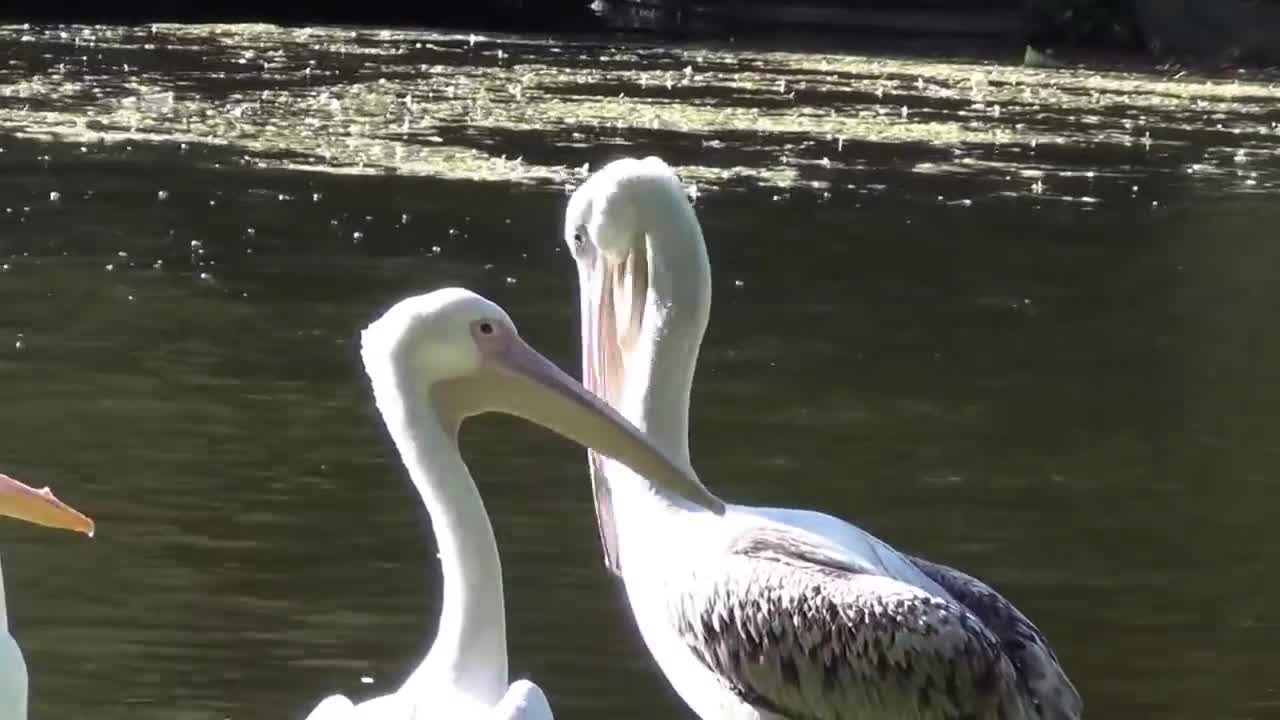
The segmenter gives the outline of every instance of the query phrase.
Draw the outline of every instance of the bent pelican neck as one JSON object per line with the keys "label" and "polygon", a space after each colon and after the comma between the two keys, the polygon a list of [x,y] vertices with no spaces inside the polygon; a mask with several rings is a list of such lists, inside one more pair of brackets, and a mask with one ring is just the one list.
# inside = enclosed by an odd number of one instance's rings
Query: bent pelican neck
{"label": "bent pelican neck", "polygon": [[447,431],[421,387],[397,369],[367,365],[373,385],[376,404],[430,516],[443,574],[442,606],[436,637],[427,656],[405,685],[423,682],[429,674],[433,683],[443,679],[477,699],[492,704],[498,702],[506,691],[508,672],[501,566],[493,530],[481,497],[458,448],[455,431]]}
{"label": "bent pelican neck", "polygon": [[709,259],[698,219],[674,176],[657,192],[645,193],[639,217],[643,218],[649,273],[645,312],[637,341],[624,362],[625,377],[621,411],[624,416],[643,430],[656,445],[678,462],[691,463],[689,444],[689,407],[698,354],[708,322],[711,304],[711,284]]}

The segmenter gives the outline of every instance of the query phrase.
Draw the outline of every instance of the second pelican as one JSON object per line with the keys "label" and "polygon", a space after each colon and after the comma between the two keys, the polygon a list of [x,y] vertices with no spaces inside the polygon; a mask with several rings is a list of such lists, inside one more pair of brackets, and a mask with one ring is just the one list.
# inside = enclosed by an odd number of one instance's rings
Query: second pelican
{"label": "second pelican", "polygon": [[[856,526],[826,514],[805,510],[726,505],[692,478],[678,492],[590,451],[590,469],[606,566],[621,579],[645,644],[682,699],[704,720],[851,720],[884,719],[1079,720],[1083,704],[1043,635],[1024,615],[987,585],[959,571],[903,554]],[[639,427],[678,464],[689,465],[688,412],[694,369],[710,311],[710,265],[698,220],[676,175],[659,158],[617,160],[597,172],[572,194],[563,233],[578,267],[584,383]]]}

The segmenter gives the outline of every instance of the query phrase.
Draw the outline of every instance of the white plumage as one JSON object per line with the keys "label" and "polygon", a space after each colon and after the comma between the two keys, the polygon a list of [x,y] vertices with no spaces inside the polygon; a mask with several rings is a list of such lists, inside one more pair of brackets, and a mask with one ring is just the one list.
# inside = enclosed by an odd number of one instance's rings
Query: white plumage
{"label": "white plumage", "polygon": [[[853,720],[884,719],[1078,720],[1082,712],[1081,700],[1038,630],[998,594],[965,574],[907,556],[846,521],[812,511],[725,505],[698,484],[679,497],[607,459],[591,454],[590,465],[606,565],[621,578],[645,644],[682,699],[703,719]],[[618,159],[591,176],[569,199],[564,235],[577,263],[581,298],[584,383],[642,429],[678,462],[689,463],[688,410],[694,368],[710,310],[710,266],[698,221],[677,177],[661,159]]]}
{"label": "white plumage", "polygon": [[26,720],[28,713],[29,678],[25,659],[17,642],[10,633],[4,596],[3,577],[0,575],[0,622],[4,623],[0,630],[0,716]]}
{"label": "white plumage", "polygon": [[463,697],[449,698],[437,693],[430,686],[422,688],[421,698],[416,693],[402,689],[396,693],[378,697],[356,704],[346,697],[338,695],[327,697],[307,716],[307,720],[381,720],[393,718],[411,720],[435,718],[437,710],[442,711],[446,708],[452,713],[451,717],[492,720],[551,720],[553,716],[550,704],[540,687],[527,680],[521,679],[512,683],[498,702],[491,706]]}
{"label": "white plumage", "polygon": [[342,696],[327,697],[308,715],[309,720],[516,720],[552,720],[552,711],[541,688],[523,679],[509,684],[501,567],[492,527],[477,489],[458,450],[456,433],[465,417],[498,410],[537,422],[575,441],[612,456],[646,474],[673,484],[685,481],[687,469],[674,465],[630,424],[523,342],[505,311],[482,297],[461,289],[445,289],[401,301],[373,323],[362,334],[362,354],[378,410],[431,517],[443,574],[443,601],[436,637],[425,659],[396,692],[357,704]]}

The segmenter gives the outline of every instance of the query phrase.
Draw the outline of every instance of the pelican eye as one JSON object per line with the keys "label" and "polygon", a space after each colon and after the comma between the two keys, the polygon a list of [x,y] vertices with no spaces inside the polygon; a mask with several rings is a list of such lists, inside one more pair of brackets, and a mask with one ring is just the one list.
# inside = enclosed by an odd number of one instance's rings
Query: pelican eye
{"label": "pelican eye", "polygon": [[487,321],[485,321],[480,323],[478,327],[479,331],[482,335],[491,335],[495,332],[493,324]]}

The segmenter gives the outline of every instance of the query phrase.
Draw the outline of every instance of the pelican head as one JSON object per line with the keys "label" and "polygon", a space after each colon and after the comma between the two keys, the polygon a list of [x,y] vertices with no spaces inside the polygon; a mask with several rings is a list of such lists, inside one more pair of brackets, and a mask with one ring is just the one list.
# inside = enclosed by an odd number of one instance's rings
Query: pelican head
{"label": "pelican head", "polygon": [[[611,162],[592,175],[571,195],[566,212],[563,236],[578,268],[584,385],[637,424],[677,460],[689,463],[687,412],[693,369],[710,312],[710,266],[699,223],[679,178],[662,159],[650,157],[642,159],[626,158]],[[620,575],[620,563],[613,524],[611,492],[596,453],[588,454],[599,527],[607,567]],[[682,487],[674,494],[708,511],[724,513],[724,503],[696,480]],[[673,411],[669,421],[650,423],[647,408],[668,405]],[[656,393],[675,399],[665,403]],[[659,338],[664,352],[656,352]]]}
{"label": "pelican head", "polygon": [[[675,172],[657,156],[643,159],[623,158],[601,168],[571,195],[566,214],[563,236],[579,268],[585,324],[589,305],[600,313],[584,336],[609,343],[599,350],[626,356],[647,350],[640,347],[648,337],[677,334],[693,344],[694,353],[705,331],[710,309],[710,265],[698,220],[684,188]],[[615,405],[622,400],[621,377],[592,378],[607,385],[604,396]],[[612,366],[613,373],[621,373],[625,368]]]}
{"label": "pelican head", "polygon": [[464,418],[487,412],[504,412],[535,422],[567,438],[605,454],[665,486],[688,484],[692,470],[672,461],[631,424],[524,342],[509,316],[496,304],[465,289],[449,288],[402,300],[366,328],[362,335],[362,356],[370,376],[374,378],[375,399],[383,413],[403,412],[389,394],[412,398],[433,409],[446,429],[455,433]]}
{"label": "pelican head", "polygon": [[94,524],[92,520],[56,498],[48,487],[37,489],[28,486],[6,475],[0,474],[0,515],[6,516],[43,526],[76,531],[92,536],[94,532]]}

